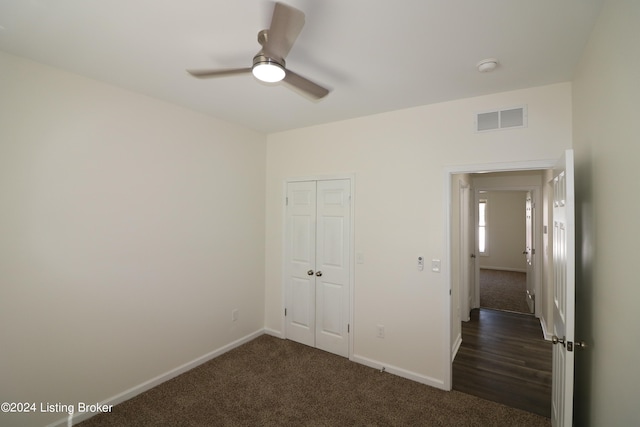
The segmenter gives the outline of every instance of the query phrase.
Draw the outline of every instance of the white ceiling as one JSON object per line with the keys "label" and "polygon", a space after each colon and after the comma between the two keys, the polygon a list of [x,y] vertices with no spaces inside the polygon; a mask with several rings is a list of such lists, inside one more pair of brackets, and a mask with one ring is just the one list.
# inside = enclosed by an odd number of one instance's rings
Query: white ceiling
{"label": "white ceiling", "polygon": [[[0,50],[193,109],[263,132],[274,132],[432,103],[570,80],[601,6],[602,0],[284,0],[306,14],[306,24],[287,58],[287,67],[332,90],[326,98],[313,102],[281,84],[267,85],[247,75],[201,80],[189,76],[184,69],[249,67],[259,48],[256,32],[269,26],[274,3],[261,0],[0,0]],[[476,63],[488,57],[499,58],[500,66],[492,73],[478,73]]]}

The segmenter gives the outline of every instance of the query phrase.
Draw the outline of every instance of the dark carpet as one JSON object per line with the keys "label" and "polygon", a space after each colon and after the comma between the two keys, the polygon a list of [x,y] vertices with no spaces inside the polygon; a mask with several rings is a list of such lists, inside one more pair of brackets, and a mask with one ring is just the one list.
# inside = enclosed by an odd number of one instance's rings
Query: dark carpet
{"label": "dark carpet", "polygon": [[480,307],[522,313],[531,314],[526,301],[526,273],[519,272],[485,269],[480,269]]}
{"label": "dark carpet", "polygon": [[264,335],[248,343],[114,407],[111,413],[98,415],[78,425],[83,427],[102,426],[452,426],[549,426],[550,419],[455,391],[447,392],[370,368],[337,356],[290,341]]}

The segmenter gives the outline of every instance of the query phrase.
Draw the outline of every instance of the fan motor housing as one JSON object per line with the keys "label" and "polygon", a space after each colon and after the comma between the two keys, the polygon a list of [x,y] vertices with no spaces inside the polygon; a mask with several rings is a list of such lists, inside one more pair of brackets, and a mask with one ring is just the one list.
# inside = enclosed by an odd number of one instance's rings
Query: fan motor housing
{"label": "fan motor housing", "polygon": [[253,59],[253,67],[254,67],[260,64],[273,64],[278,66],[284,69],[286,64],[284,60],[282,59],[276,59],[265,55],[261,52],[260,51]]}
{"label": "fan motor housing", "polygon": [[252,69],[251,68],[252,73],[258,80],[269,83],[273,83],[281,81],[286,77],[286,73],[284,64],[284,60],[277,61],[272,58],[265,55],[262,52],[254,57]]}

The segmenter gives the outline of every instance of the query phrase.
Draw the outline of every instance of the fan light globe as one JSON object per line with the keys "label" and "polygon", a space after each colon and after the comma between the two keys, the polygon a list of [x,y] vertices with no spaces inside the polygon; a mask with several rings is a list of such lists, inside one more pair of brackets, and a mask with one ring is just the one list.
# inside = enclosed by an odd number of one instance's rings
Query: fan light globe
{"label": "fan light globe", "polygon": [[253,75],[259,80],[270,83],[281,81],[285,76],[285,71],[282,67],[277,64],[272,62],[266,63],[259,63],[253,66],[252,71]]}

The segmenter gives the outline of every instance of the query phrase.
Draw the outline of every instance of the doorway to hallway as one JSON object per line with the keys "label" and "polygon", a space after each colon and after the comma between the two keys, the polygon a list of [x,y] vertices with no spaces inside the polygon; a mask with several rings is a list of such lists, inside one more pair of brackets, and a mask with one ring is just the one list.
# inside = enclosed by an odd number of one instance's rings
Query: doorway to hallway
{"label": "doorway to hallway", "polygon": [[[453,247],[455,230],[450,228],[452,212],[451,200],[455,200],[452,182],[458,179],[468,179],[470,174],[482,172],[528,171],[545,170],[543,177],[548,192],[544,199],[547,208],[542,208],[551,226],[544,225],[542,233],[545,237],[545,246],[535,245],[542,248],[551,247],[553,258],[545,256],[545,261],[549,263],[550,269],[545,268],[543,272],[548,281],[544,280],[545,287],[534,287],[543,293],[536,292],[535,299],[536,317],[540,315],[541,323],[545,335],[550,334],[544,326],[553,323],[553,345],[552,375],[552,405],[551,416],[553,425],[572,426],[573,410],[574,338],[575,288],[575,214],[573,150],[564,150],[561,157],[550,166],[543,166],[546,162],[537,163],[533,162],[523,162],[518,164],[485,166],[478,165],[447,168],[445,172],[445,183],[448,200],[446,207],[446,230],[448,246],[453,255],[460,251]],[[461,329],[456,330],[461,319],[458,301],[466,299],[466,295],[459,296],[460,283],[453,275],[446,277],[451,286],[449,293],[453,296],[449,312],[450,325],[449,334],[451,346],[449,363],[451,368],[450,375],[445,378],[445,385],[453,388],[453,363],[464,344]],[[504,313],[531,319],[538,323],[535,317],[478,308],[479,320],[483,311],[498,313]],[[498,338],[493,340],[499,345],[504,339]],[[536,280],[540,280],[542,274],[536,274]],[[450,271],[455,274],[455,268]]]}
{"label": "doorway to hallway", "polygon": [[[474,197],[469,198],[468,221],[455,215],[465,215],[464,207],[456,207],[452,222],[455,226],[469,222],[472,236],[455,238],[455,242],[470,240],[471,255],[465,252],[462,245],[456,246],[453,254],[458,257],[454,262],[454,267],[460,270],[465,258],[470,260],[472,272],[469,283],[462,283],[463,275],[459,273],[454,276],[454,283],[459,283],[458,293],[460,303],[453,299],[452,335],[453,339],[452,382],[453,389],[549,417],[550,413],[552,368],[551,357],[551,343],[545,339],[540,320],[532,314],[532,309],[541,309],[527,303],[529,294],[532,303],[540,303],[535,298],[545,284],[541,262],[535,263],[534,256],[542,262],[543,251],[535,252],[535,248],[542,248],[547,235],[543,235],[543,189],[547,168],[515,168],[510,170],[480,173],[471,169],[464,174],[452,174],[452,188],[463,188],[458,182],[466,183]],[[541,215],[534,216],[525,202],[531,199],[540,209]],[[461,206],[465,199],[452,191],[451,200],[459,199]],[[464,233],[462,227],[451,232],[456,237]],[[484,226],[484,245],[480,245],[481,226]],[[468,313],[462,303],[467,300],[471,301]],[[480,210],[480,203],[485,203],[483,222]],[[529,237],[525,231],[532,230]],[[461,314],[455,319],[456,311]]]}

